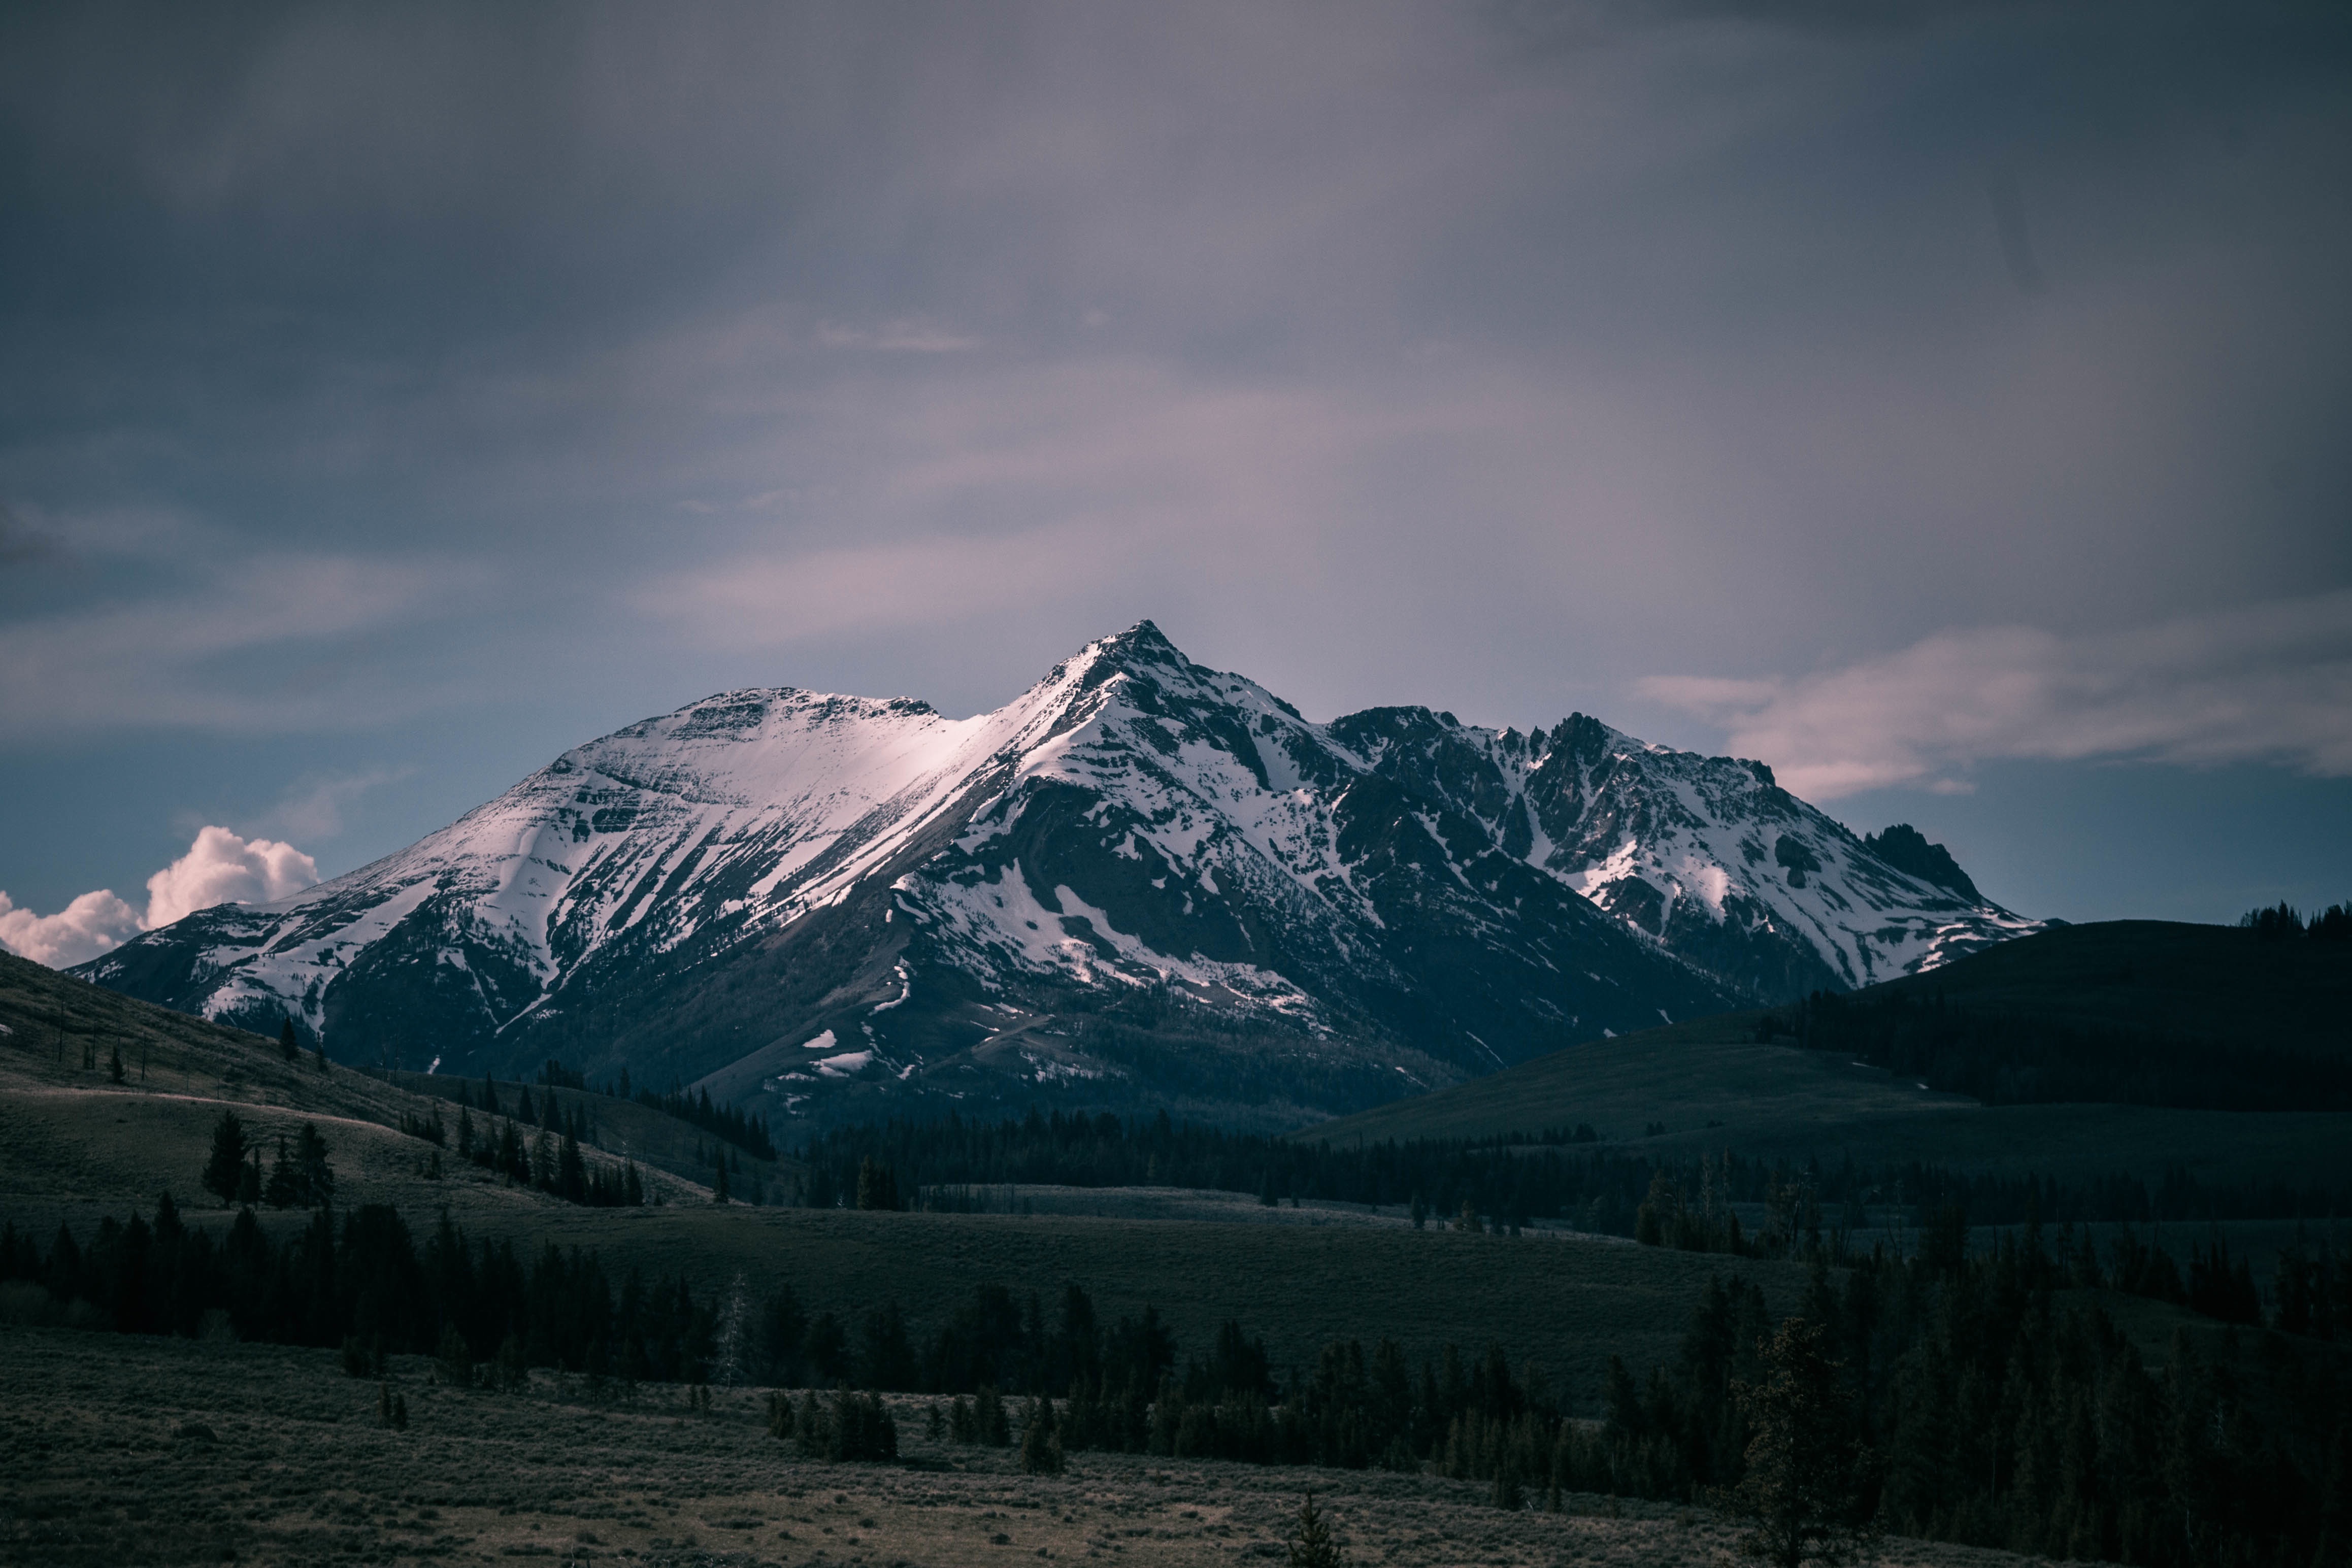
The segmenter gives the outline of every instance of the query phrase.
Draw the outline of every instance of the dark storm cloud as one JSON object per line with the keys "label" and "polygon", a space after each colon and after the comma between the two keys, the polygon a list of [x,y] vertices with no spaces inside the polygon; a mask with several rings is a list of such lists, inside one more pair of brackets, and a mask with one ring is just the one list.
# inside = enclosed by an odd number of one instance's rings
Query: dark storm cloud
{"label": "dark storm cloud", "polygon": [[[1148,613],[1201,656],[1258,674],[1315,711],[1409,698],[1526,724],[1581,706],[1685,740],[1830,735],[1817,680],[1892,667],[1933,635],[1979,650],[2005,628],[2108,652],[2211,616],[2303,615],[2352,580],[2344,426],[2352,409],[2347,22],[2340,6],[1420,5],[14,8],[0,22],[0,497],[32,524],[0,531],[0,733],[22,747],[76,734],[316,732],[474,707],[554,744],[719,687],[774,680],[993,705],[1086,637]],[[2276,756],[2316,755],[2332,710],[2284,703]],[[1656,676],[1764,684],[1748,707],[1700,705]],[[368,777],[383,758],[339,757],[320,776]]]}

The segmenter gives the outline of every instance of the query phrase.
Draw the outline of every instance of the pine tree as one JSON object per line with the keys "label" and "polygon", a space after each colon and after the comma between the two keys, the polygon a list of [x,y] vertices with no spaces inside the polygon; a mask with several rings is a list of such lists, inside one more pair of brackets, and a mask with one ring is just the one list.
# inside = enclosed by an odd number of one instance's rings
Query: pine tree
{"label": "pine tree", "polygon": [[715,1203],[723,1207],[730,1202],[728,1174],[723,1157],[716,1167],[713,1189]]}
{"label": "pine tree", "polygon": [[334,1176],[328,1160],[328,1147],[313,1124],[305,1122],[298,1136],[296,1157],[299,1200],[308,1207],[325,1207],[332,1206]]}
{"label": "pine tree", "polygon": [[330,1071],[330,1063],[323,1043],[323,1034],[314,1044],[314,1069],[322,1074]]}
{"label": "pine tree", "polygon": [[126,1071],[118,1045],[110,1048],[110,1060],[108,1069],[110,1080],[116,1084],[122,1084],[126,1079]]}
{"label": "pine tree", "polygon": [[260,1153],[257,1147],[250,1148],[248,1160],[239,1172],[234,1201],[242,1206],[249,1207],[262,1200],[263,1180],[260,1166]]}
{"label": "pine tree", "polygon": [[585,1167],[578,1141],[568,1127],[563,1136],[558,1159],[557,1186],[561,1195],[568,1201],[578,1204],[587,1200],[587,1186]]}
{"label": "pine tree", "polygon": [[301,1189],[299,1173],[288,1148],[285,1137],[281,1134],[277,1138],[276,1152],[263,1195],[269,1207],[283,1209],[299,1201]]}
{"label": "pine tree", "polygon": [[1741,1553],[1780,1568],[1802,1568],[1808,1561],[1834,1565],[1852,1560],[1867,1543],[1867,1457],[1855,1438],[1853,1420],[1839,1381],[1839,1366],[1826,1355],[1827,1332],[1822,1325],[1790,1318],[1760,1347],[1764,1381],[1738,1385],[1739,1406],[1754,1434],[1745,1452],[1745,1475],[1727,1499],[1733,1511],[1755,1523],[1739,1543]]}
{"label": "pine tree", "polygon": [[225,1205],[235,1202],[244,1176],[247,1146],[243,1125],[233,1110],[225,1109],[215,1124],[210,1155],[200,1178],[203,1186],[221,1198]]}
{"label": "pine tree", "polygon": [[1023,1436],[1018,1456],[1019,1468],[1024,1474],[1061,1474],[1064,1468],[1063,1444],[1058,1430],[1053,1401],[1048,1397],[1030,1399],[1024,1413]]}
{"label": "pine tree", "polygon": [[805,1391],[792,1427],[796,1446],[803,1458],[825,1458],[831,1446],[829,1423],[814,1390]]}
{"label": "pine tree", "polygon": [[451,1387],[470,1388],[473,1383],[473,1362],[470,1349],[464,1336],[453,1323],[444,1326],[436,1352],[436,1370],[443,1383]]}
{"label": "pine tree", "polygon": [[286,1062],[292,1064],[298,1061],[299,1053],[299,1045],[293,1022],[290,1016],[283,1019],[279,1039],[281,1052]]}
{"label": "pine tree", "polygon": [[902,1207],[894,1173],[869,1155],[862,1160],[857,1176],[856,1207],[862,1210],[879,1210],[895,1211]]}
{"label": "pine tree", "polygon": [[1000,1395],[992,1385],[984,1385],[979,1389],[975,1403],[974,1420],[978,1441],[990,1447],[1003,1448],[1012,1445],[1010,1423]]}
{"label": "pine tree", "polygon": [[1347,1568],[1350,1561],[1333,1539],[1328,1524],[1316,1508],[1311,1491],[1305,1496],[1296,1526],[1288,1542],[1288,1563],[1291,1568]]}

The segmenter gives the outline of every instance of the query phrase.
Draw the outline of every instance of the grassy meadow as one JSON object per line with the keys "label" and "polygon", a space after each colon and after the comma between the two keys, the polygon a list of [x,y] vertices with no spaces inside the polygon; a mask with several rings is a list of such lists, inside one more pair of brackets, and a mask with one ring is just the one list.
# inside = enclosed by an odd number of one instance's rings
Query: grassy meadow
{"label": "grassy meadow", "polygon": [[[539,1374],[527,1392],[502,1394],[436,1385],[425,1360],[397,1358],[389,1378],[408,1416],[403,1430],[378,1422],[378,1385],[343,1377],[331,1353],[0,1326],[0,1383],[9,1390],[10,1418],[0,1426],[0,1562],[66,1568],[193,1563],[631,1563],[645,1568],[832,1564],[965,1565],[1061,1559],[1151,1565],[1284,1561],[1300,1498],[1311,1488],[1342,1546],[1361,1564],[1590,1564],[1644,1568],[1726,1561],[1735,1533],[1708,1511],[1570,1493],[1561,1513],[1497,1511],[1483,1486],[1431,1477],[1077,1454],[1061,1477],[1020,1476],[1007,1451],[936,1442],[923,1436],[925,1399],[892,1396],[901,1455],[898,1464],[834,1465],[804,1460],[764,1432],[760,1390],[717,1388],[709,1416],[689,1410],[684,1390],[645,1387],[635,1401],[589,1404],[580,1385]],[[2002,1553],[1895,1539],[1871,1560],[1886,1567],[1989,1568],[2022,1560]]]}

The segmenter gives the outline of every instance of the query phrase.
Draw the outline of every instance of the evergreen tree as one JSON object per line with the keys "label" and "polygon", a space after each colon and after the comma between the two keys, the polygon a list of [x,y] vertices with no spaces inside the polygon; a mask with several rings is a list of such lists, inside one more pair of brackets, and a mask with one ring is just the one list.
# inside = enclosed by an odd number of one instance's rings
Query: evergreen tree
{"label": "evergreen tree", "polygon": [[557,1186],[560,1195],[568,1201],[577,1204],[587,1201],[587,1184],[585,1167],[578,1141],[568,1127],[563,1136],[558,1159]]}
{"label": "evergreen tree", "polygon": [[324,1208],[332,1206],[334,1176],[328,1159],[328,1147],[313,1124],[305,1122],[299,1134],[295,1159],[299,1186],[299,1201],[309,1207]]}
{"label": "evergreen tree", "polygon": [[793,1427],[795,1443],[803,1458],[825,1458],[830,1446],[829,1423],[814,1390],[804,1391]]}
{"label": "evergreen tree", "polygon": [[215,1125],[210,1155],[202,1175],[202,1185],[226,1204],[235,1202],[244,1176],[247,1145],[242,1123],[232,1110],[224,1109]]}
{"label": "evergreen tree", "polygon": [[987,1446],[1000,1448],[1009,1447],[1012,1441],[1009,1419],[1000,1395],[992,1385],[983,1385],[978,1391],[975,1401],[973,1421],[977,1441]]}
{"label": "evergreen tree", "polygon": [[1306,1493],[1294,1531],[1287,1542],[1289,1568],[1347,1568],[1351,1561],[1333,1539],[1328,1523],[1317,1509],[1311,1492]]}
{"label": "evergreen tree", "polygon": [[299,1053],[299,1041],[293,1022],[289,1015],[282,1021],[279,1041],[282,1055],[286,1062],[292,1064],[298,1061]]}
{"label": "evergreen tree", "polygon": [[299,1201],[302,1190],[299,1171],[289,1151],[285,1137],[281,1133],[277,1139],[275,1155],[263,1195],[269,1206],[275,1208],[286,1208]]}
{"label": "evergreen tree", "polygon": [[445,1385],[459,1388],[471,1388],[473,1382],[473,1363],[471,1350],[463,1335],[453,1322],[444,1327],[436,1351],[436,1371]]}
{"label": "evergreen tree", "polygon": [[894,1173],[886,1166],[869,1156],[861,1162],[857,1176],[856,1193],[856,1207],[862,1210],[881,1210],[895,1211],[903,1207]]}
{"label": "evergreen tree", "polygon": [[1019,1468],[1024,1474],[1061,1474],[1064,1468],[1063,1446],[1056,1421],[1054,1402],[1049,1398],[1032,1398],[1024,1410],[1023,1436],[1018,1456]]}
{"label": "evergreen tree", "polygon": [[120,1053],[119,1045],[111,1046],[108,1069],[110,1081],[116,1084],[122,1084],[126,1079],[126,1071]]}
{"label": "evergreen tree", "polygon": [[725,1207],[730,1201],[728,1173],[723,1157],[717,1166],[713,1186],[714,1203]]}
{"label": "evergreen tree", "polygon": [[237,1204],[247,1207],[262,1200],[263,1180],[260,1166],[260,1154],[257,1146],[249,1150],[249,1159],[239,1172],[235,1199]]}
{"label": "evergreen tree", "polygon": [[325,1073],[330,1070],[330,1061],[323,1044],[323,1034],[314,1044],[314,1066],[317,1072]]}
{"label": "evergreen tree", "polygon": [[1741,1553],[1780,1568],[1801,1568],[1810,1562],[1833,1565],[1848,1562],[1867,1543],[1867,1465],[1839,1378],[1839,1365],[1827,1356],[1828,1332],[1820,1324],[1790,1318],[1760,1350],[1764,1378],[1738,1387],[1739,1406],[1754,1434],[1745,1449],[1745,1475],[1727,1498],[1733,1511],[1755,1525],[1740,1543]]}

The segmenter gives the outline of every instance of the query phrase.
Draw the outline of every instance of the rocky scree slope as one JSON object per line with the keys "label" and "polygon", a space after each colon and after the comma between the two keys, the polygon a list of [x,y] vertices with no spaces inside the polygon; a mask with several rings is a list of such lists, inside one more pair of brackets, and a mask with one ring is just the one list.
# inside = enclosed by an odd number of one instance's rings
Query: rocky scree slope
{"label": "rocky scree slope", "polygon": [[588,1072],[688,1082],[779,1113],[825,1115],[1054,1101],[1267,1122],[1363,1104],[1483,1072],[1574,1040],[1928,966],[2032,925],[1917,872],[1937,868],[1906,841],[1892,860],[1775,786],[1761,765],[1653,748],[1579,715],[1549,733],[1490,732],[1421,708],[1373,709],[1318,726],[1252,682],[1192,664],[1148,622],[1085,648],[1003,709],[951,721],[924,704],[766,689],[725,693],[588,743],[411,848],[273,905],[214,907],[136,939],[79,971],[100,984],[204,1016],[273,1030],[283,1014],[341,1059],[503,1076],[556,1055]]}

